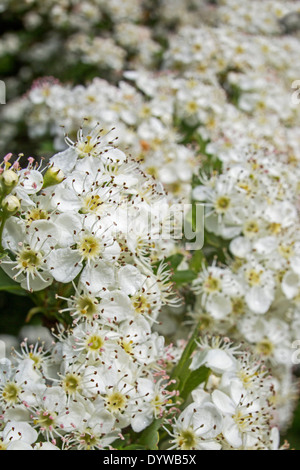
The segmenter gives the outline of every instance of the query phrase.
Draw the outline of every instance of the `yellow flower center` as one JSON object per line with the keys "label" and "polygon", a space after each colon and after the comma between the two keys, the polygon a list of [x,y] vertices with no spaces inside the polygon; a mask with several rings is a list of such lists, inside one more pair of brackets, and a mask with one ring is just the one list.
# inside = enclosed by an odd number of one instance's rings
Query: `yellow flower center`
{"label": "yellow flower center", "polygon": [[209,275],[207,279],[205,281],[203,285],[205,292],[210,293],[215,292],[220,290],[221,285],[220,280]]}
{"label": "yellow flower center", "polygon": [[266,356],[271,356],[274,350],[274,346],[272,342],[267,338],[264,339],[256,345],[256,349],[259,355],[260,354]]}
{"label": "yellow flower center", "polygon": [[118,391],[115,391],[111,394],[106,397],[107,406],[111,412],[123,411],[126,408],[127,400],[126,396],[122,394],[122,393]]}
{"label": "yellow flower center", "polygon": [[98,301],[95,299],[88,296],[83,296],[79,298],[79,299],[76,306],[78,312],[83,316],[92,319],[97,313],[97,307]]}
{"label": "yellow flower center", "polygon": [[83,203],[82,212],[85,213],[95,213],[99,215],[102,211],[103,202],[101,199],[99,195],[91,194],[93,195],[88,195],[84,198]]}
{"label": "yellow flower center", "polygon": [[63,387],[66,393],[70,395],[72,395],[79,391],[81,387],[81,377],[79,374],[73,373],[67,373],[63,381]]}
{"label": "yellow flower center", "polygon": [[13,382],[8,382],[5,386],[2,392],[2,397],[6,403],[13,404],[17,403],[19,400],[19,395],[21,390],[19,386]]}
{"label": "yellow flower center", "polygon": [[218,198],[215,204],[216,213],[223,214],[227,211],[230,206],[230,200],[228,197],[224,196]]}
{"label": "yellow flower center", "polygon": [[24,247],[21,251],[17,256],[16,260],[17,262],[17,266],[23,270],[28,272],[31,273],[35,272],[41,265],[42,263],[42,256],[40,253],[33,250],[29,247]]}
{"label": "yellow flower center", "polygon": [[253,269],[252,269],[248,271],[247,270],[246,277],[248,281],[251,286],[259,285],[260,284],[261,276],[262,272],[259,272]]}
{"label": "yellow flower center", "polygon": [[196,445],[196,440],[194,431],[192,429],[182,430],[181,432],[177,439],[178,443],[178,447],[179,446],[181,450],[191,450],[195,449]]}
{"label": "yellow flower center", "polygon": [[104,346],[105,340],[99,335],[93,334],[95,335],[91,335],[87,340],[87,349],[88,349],[94,352],[96,351],[100,351],[100,349]]}
{"label": "yellow flower center", "polygon": [[84,260],[95,260],[100,255],[102,247],[100,241],[95,236],[91,235],[85,235],[79,242],[77,246],[77,248],[80,254]]}

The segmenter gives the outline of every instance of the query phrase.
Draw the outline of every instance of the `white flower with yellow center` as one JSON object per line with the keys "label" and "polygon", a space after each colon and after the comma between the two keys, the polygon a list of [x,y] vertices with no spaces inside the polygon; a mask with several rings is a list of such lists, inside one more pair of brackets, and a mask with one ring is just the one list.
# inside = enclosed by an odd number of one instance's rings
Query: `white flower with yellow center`
{"label": "white flower with yellow center", "polygon": [[238,277],[244,285],[245,291],[245,301],[250,310],[257,314],[265,314],[269,309],[275,297],[275,289],[276,285],[274,272],[269,269],[267,269],[253,257],[248,259],[246,263],[242,265],[238,273]]}
{"label": "white flower with yellow center", "polygon": [[221,447],[216,438],[222,432],[223,426],[223,421],[221,413],[213,403],[207,402],[202,404],[192,403],[185,408],[177,418],[172,427],[171,438],[171,443],[170,450],[185,450],[189,451],[194,450],[219,450]]}
{"label": "white flower with yellow center", "polygon": [[72,356],[72,352],[77,354],[77,362],[87,362],[95,365],[100,362],[110,362],[111,358],[116,355],[116,349],[118,349],[118,343],[120,334],[115,326],[102,322],[98,321],[88,321],[81,323],[73,329],[72,335],[70,338],[70,350],[69,355]]}
{"label": "white flower with yellow center", "polygon": [[111,443],[119,437],[120,430],[118,424],[114,418],[105,408],[105,402],[103,398],[99,396],[92,401],[88,401],[78,400],[76,409],[72,405],[72,411],[73,411],[70,423],[67,423],[67,427],[68,431],[64,437],[66,449],[91,450],[104,449],[109,447]]}
{"label": "white flower with yellow center", "polygon": [[3,235],[3,246],[14,255],[15,260],[11,260],[7,255],[1,261],[2,267],[9,276],[21,283],[21,286],[29,291],[40,290],[48,286],[54,281],[48,264],[49,256],[55,252],[55,248],[59,237],[55,224],[47,220],[39,220],[32,222],[27,231],[26,230],[24,224],[16,223],[16,219],[10,218],[6,223]]}
{"label": "white flower with yellow center", "polygon": [[212,393],[212,401],[216,407],[223,416],[223,427],[222,432],[225,439],[230,446],[235,449],[246,447],[246,441],[249,436],[256,442],[262,440],[268,427],[271,414],[271,409],[266,408],[266,403],[262,405],[259,398],[250,394],[241,389],[238,383],[232,382],[230,385],[228,394],[220,390],[214,390]]}

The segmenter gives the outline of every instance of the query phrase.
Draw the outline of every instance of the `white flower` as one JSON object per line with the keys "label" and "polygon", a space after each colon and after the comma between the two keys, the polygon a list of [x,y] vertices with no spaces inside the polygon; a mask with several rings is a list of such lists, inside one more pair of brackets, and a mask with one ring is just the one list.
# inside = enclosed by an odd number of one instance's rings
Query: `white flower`
{"label": "white flower", "polygon": [[171,443],[173,444],[169,449],[192,450],[217,450],[221,449],[221,446],[216,439],[222,430],[223,426],[223,421],[221,413],[213,403],[206,402],[201,405],[192,402],[179,416],[174,423],[171,435],[172,439]]}
{"label": "white flower", "polygon": [[22,287],[30,291],[43,289],[52,283],[53,279],[48,262],[50,255],[54,252],[54,248],[57,244],[58,232],[55,224],[47,220],[39,220],[32,222],[27,231],[23,223],[18,224],[15,219],[10,218],[6,224],[3,236],[3,246],[13,253],[15,260],[11,260],[8,255],[1,261],[2,267],[9,276],[21,283]]}
{"label": "white flower", "polygon": [[246,446],[246,440],[249,435],[256,440],[260,440],[263,436],[266,429],[268,416],[266,411],[264,411],[260,404],[259,398],[254,397],[242,390],[233,381],[228,394],[220,390],[214,390],[212,393],[212,401],[224,418],[222,432],[229,445],[235,449],[239,449]]}
{"label": "white flower", "polygon": [[31,445],[35,443],[38,437],[38,433],[26,422],[22,422],[12,421],[7,423],[3,430],[0,434],[0,450],[32,450]]}

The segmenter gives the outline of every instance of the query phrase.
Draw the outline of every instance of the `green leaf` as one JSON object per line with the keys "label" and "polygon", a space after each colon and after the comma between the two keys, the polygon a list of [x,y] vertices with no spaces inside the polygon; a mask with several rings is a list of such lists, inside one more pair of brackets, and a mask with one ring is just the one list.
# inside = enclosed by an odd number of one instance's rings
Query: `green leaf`
{"label": "green leaf", "polygon": [[191,356],[196,348],[197,346],[196,340],[197,340],[199,333],[199,325],[197,325],[184,350],[178,363],[173,370],[171,375],[171,379],[177,382],[171,386],[171,390],[177,389],[181,392],[183,389],[188,377],[191,373],[189,369],[191,362]]}
{"label": "green leaf", "polygon": [[11,279],[1,268],[0,270],[0,291],[4,291],[8,292],[13,293],[20,296],[27,296],[28,294],[20,285],[20,284]]}
{"label": "green leaf", "polygon": [[195,251],[189,263],[189,268],[196,273],[199,273],[201,270],[202,272],[203,263],[205,262],[205,258],[202,250],[199,250]]}
{"label": "green leaf", "polygon": [[186,400],[192,391],[202,383],[207,381],[208,378],[210,373],[210,369],[209,369],[204,366],[202,366],[197,369],[187,374],[181,395],[180,395],[183,400]]}
{"label": "green leaf", "polygon": [[172,277],[172,281],[177,285],[182,285],[187,284],[191,282],[197,278],[197,273],[193,272],[195,271],[187,270],[178,270]]}
{"label": "green leaf", "polygon": [[146,450],[146,447],[142,445],[137,444],[133,444],[122,448],[122,450]]}
{"label": "green leaf", "polygon": [[175,271],[183,260],[184,259],[184,255],[180,253],[177,253],[165,259],[165,262],[169,264],[171,268]]}
{"label": "green leaf", "polygon": [[149,427],[148,427],[143,431],[141,436],[138,442],[138,444],[144,446],[146,449],[151,450],[157,450],[158,448],[159,438],[159,434],[158,432],[162,425],[163,419],[155,419]]}

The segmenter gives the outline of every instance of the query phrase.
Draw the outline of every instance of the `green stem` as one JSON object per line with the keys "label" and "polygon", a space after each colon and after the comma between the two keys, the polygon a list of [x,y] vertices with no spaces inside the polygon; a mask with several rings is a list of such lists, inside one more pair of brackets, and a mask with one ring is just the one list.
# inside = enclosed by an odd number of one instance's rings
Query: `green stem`
{"label": "green stem", "polygon": [[196,340],[199,334],[200,329],[201,321],[199,321],[194,330],[186,346],[178,363],[174,369],[171,375],[171,379],[176,380],[175,384],[171,385],[170,389],[172,390],[176,389],[180,391],[184,385],[184,381],[182,381],[183,376],[186,372],[186,370],[189,366],[191,360],[190,358],[197,345]]}
{"label": "green stem", "polygon": [[2,237],[5,224],[5,223],[7,219],[7,216],[6,218],[2,212],[1,218],[0,229],[0,252],[3,253],[4,253],[4,249],[2,243]]}

